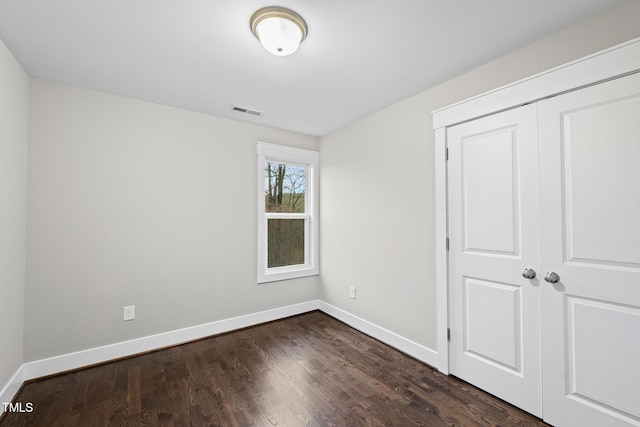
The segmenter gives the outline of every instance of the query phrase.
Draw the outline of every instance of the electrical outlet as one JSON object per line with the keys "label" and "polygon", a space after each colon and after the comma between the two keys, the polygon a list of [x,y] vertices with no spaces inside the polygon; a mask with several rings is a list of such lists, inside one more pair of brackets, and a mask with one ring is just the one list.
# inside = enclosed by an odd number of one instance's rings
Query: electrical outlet
{"label": "electrical outlet", "polygon": [[349,294],[350,298],[355,299],[356,299],[356,288],[352,286],[349,289]]}
{"label": "electrical outlet", "polygon": [[123,307],[123,321],[130,321],[135,319],[135,306],[131,305],[133,306],[127,306]]}

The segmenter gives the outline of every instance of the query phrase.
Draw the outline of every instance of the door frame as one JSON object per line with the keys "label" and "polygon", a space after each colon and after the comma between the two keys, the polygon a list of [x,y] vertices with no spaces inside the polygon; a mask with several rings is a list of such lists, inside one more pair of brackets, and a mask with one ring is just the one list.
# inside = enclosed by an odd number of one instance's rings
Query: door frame
{"label": "door frame", "polygon": [[521,106],[628,74],[640,72],[640,37],[513,83],[435,111],[432,113],[435,136],[435,172],[436,186],[435,199],[436,239],[435,243],[436,269],[437,335],[437,370],[449,375],[449,349],[447,332],[449,327],[448,256],[447,242],[448,232],[447,166],[446,151],[447,147],[446,128],[470,120]]}

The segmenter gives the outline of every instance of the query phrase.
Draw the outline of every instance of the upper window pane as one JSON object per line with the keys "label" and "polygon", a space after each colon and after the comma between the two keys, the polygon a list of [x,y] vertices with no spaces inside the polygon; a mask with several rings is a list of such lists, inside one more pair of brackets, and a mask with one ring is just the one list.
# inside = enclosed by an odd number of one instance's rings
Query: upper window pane
{"label": "upper window pane", "polygon": [[305,196],[307,168],[303,166],[271,162],[266,162],[265,169],[265,212],[293,213],[305,213]]}

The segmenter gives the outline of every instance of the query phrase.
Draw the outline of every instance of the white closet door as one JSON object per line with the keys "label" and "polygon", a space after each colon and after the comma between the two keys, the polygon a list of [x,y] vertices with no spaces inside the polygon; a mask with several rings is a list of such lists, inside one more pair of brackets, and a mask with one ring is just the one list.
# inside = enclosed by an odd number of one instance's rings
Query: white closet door
{"label": "white closet door", "polygon": [[451,341],[450,346],[450,369],[451,373],[507,401],[541,417],[541,404],[539,278],[527,279],[521,275],[525,268],[536,269],[539,261],[539,232],[538,227],[536,110],[534,104],[455,126],[447,129],[449,198],[450,278],[449,288]]}
{"label": "white closet door", "polygon": [[633,75],[539,102],[539,131],[541,227],[541,275],[552,271],[560,277],[557,283],[541,282],[542,310],[544,420],[558,426],[640,426],[640,75]]}

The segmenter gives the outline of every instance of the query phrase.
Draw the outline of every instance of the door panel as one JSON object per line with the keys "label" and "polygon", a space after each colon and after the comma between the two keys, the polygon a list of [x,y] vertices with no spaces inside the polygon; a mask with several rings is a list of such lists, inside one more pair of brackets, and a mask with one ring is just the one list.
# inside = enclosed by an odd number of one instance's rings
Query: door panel
{"label": "door panel", "polygon": [[518,197],[517,164],[513,159],[517,154],[517,144],[515,127],[510,127],[462,137],[460,143],[462,181],[463,231],[463,247],[466,252],[478,252],[488,254],[518,255],[518,219],[517,204],[513,202]]}
{"label": "door panel", "polygon": [[[565,199],[566,260],[605,265],[627,265],[640,269],[640,228],[638,223],[640,208],[640,200],[627,192],[630,183],[640,184],[640,123],[638,115],[640,108],[640,96],[609,100],[605,102],[561,113],[563,161],[563,179]],[[608,224],[630,224],[631,228],[605,226]]]}
{"label": "door panel", "polygon": [[531,105],[456,126],[447,129],[449,198],[450,276],[449,292],[451,340],[450,347],[450,372],[536,415],[541,416],[541,401],[539,279],[524,279],[521,274],[526,267],[537,268],[539,258],[537,179],[536,114],[535,106]]}
{"label": "door panel", "polygon": [[633,75],[539,102],[539,137],[540,169],[541,273],[554,270],[561,279],[555,284],[541,282],[543,354],[544,417],[547,422],[561,426],[640,426],[640,307],[640,135],[640,75]]}
{"label": "door panel", "polygon": [[[464,277],[463,323],[464,353],[469,356],[475,357],[484,362],[518,375],[522,374],[522,305],[522,297],[521,288],[512,284],[500,283],[474,278]],[[486,316],[487,307],[494,307],[490,316]]]}
{"label": "door panel", "polygon": [[[615,408],[622,414],[626,413],[635,418],[640,418],[640,404],[636,381],[640,372],[638,368],[640,357],[640,347],[633,345],[633,341],[622,338],[637,335],[640,330],[640,309],[619,304],[576,297],[567,297],[566,304],[568,327],[567,381],[569,388],[568,392],[575,400],[581,400],[583,404],[600,406],[599,410],[610,410]],[[598,366],[607,367],[604,373],[602,368],[593,369]]]}

